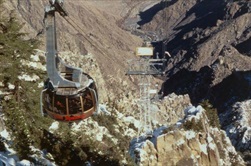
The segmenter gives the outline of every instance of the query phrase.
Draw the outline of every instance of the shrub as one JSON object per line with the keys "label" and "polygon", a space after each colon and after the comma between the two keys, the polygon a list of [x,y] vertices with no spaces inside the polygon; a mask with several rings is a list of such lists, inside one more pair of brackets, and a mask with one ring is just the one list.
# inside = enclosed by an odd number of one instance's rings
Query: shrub
{"label": "shrub", "polygon": [[206,110],[206,114],[209,120],[209,122],[210,126],[220,128],[220,123],[218,115],[218,112],[216,108],[213,108],[213,107],[208,100],[205,100],[201,102],[200,105]]}
{"label": "shrub", "polygon": [[169,131],[174,131],[176,129],[174,125],[172,125],[162,131],[162,134],[165,134],[171,132]]}
{"label": "shrub", "polygon": [[193,130],[198,132],[202,132],[203,130],[203,125],[201,121],[200,120],[198,121],[194,120],[196,119],[194,118],[193,117],[191,121],[188,120],[183,123],[183,128],[186,130]]}
{"label": "shrub", "polygon": [[[22,65],[21,60],[28,60],[30,56],[38,46],[39,42],[34,39],[25,40],[24,38],[26,34],[20,32],[22,25],[18,23],[18,22],[13,13],[11,13],[9,18],[0,17],[0,47],[1,45],[0,54],[0,59],[1,57],[0,66],[0,79],[4,85],[3,89],[9,92],[11,98],[7,101],[1,100],[0,106],[2,106],[5,117],[5,124],[9,131],[13,141],[12,147],[18,152],[20,159],[28,158],[31,153],[30,145],[37,146],[40,141],[41,132],[39,129],[49,124],[37,117],[40,116],[39,107],[39,102],[40,90],[34,82],[26,82],[19,79],[18,76],[22,75],[22,73],[26,73],[32,75],[34,71],[28,67]],[[15,85],[15,88],[11,90],[7,88],[9,83]],[[3,7],[0,0],[0,12]]]}
{"label": "shrub", "polygon": [[[111,157],[109,157],[113,164],[114,161],[115,163],[123,160],[123,156],[126,157],[128,157],[125,155],[129,146],[130,140],[131,139],[127,136],[123,135],[123,132],[119,132],[115,131],[115,129],[114,125],[117,125],[118,123],[116,116],[108,115],[95,115],[97,116],[93,116],[93,119],[98,122],[99,126],[103,126],[107,128],[110,134],[115,138],[119,140],[116,145],[115,143],[111,141],[111,139],[106,136],[105,135],[102,142],[107,146],[105,148],[101,149],[100,149],[105,155],[109,156]],[[119,131],[122,131],[123,129],[124,128],[120,127]]]}

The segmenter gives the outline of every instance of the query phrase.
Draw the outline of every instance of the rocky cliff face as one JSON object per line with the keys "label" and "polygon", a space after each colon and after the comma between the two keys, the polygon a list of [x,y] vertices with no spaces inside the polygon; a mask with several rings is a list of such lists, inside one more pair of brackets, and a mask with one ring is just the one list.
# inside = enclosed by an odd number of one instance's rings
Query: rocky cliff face
{"label": "rocky cliff face", "polygon": [[228,136],[231,140],[233,145],[235,146],[237,150],[243,153],[244,159],[248,161],[248,164],[250,164],[250,158],[251,138],[251,130],[250,125],[251,127],[250,115],[250,111],[251,105],[250,100],[245,100],[247,101],[239,102],[235,103],[232,108],[221,115],[221,120],[223,128],[226,132]]}
{"label": "rocky cliff face", "polygon": [[[229,138],[227,136],[224,131],[217,128],[213,128],[209,126],[209,121],[205,113],[205,111],[202,107],[198,106],[197,108],[191,107],[185,111],[186,116],[183,120],[178,123],[173,127],[165,128],[160,128],[154,131],[154,138],[142,139],[137,142],[135,141],[131,142],[131,154],[134,158],[138,165],[159,165],[157,166],[166,165],[236,165],[244,165],[244,161],[232,145]],[[193,129],[188,129],[188,124],[195,125]]]}

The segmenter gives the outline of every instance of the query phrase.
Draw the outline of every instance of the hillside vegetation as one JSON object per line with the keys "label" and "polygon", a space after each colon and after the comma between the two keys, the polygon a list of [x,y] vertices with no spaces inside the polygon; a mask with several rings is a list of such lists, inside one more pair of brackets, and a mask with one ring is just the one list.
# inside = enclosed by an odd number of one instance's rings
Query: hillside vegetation
{"label": "hillside vegetation", "polygon": [[[36,164],[45,164],[42,159],[44,155],[46,159],[59,165],[84,164],[87,160],[97,164],[118,165],[126,155],[126,150],[129,145],[129,141],[128,137],[123,136],[122,133],[114,131],[114,125],[118,124],[116,117],[108,115],[96,116],[89,119],[90,123],[83,128],[86,132],[75,130],[68,124],[62,122],[58,123],[58,132],[52,132],[49,130],[53,120],[49,118],[42,117],[40,111],[40,95],[42,88],[41,84],[46,78],[46,73],[43,69],[38,69],[37,65],[45,64],[45,55],[40,53],[42,52],[36,48],[40,47],[41,42],[36,39],[25,39],[27,34],[19,32],[23,27],[17,20],[15,14],[11,13],[10,18],[6,17],[0,19],[0,74],[0,88],[1,109],[3,116],[4,124],[11,137],[11,146],[17,153],[20,160],[25,159],[31,161]],[[100,143],[88,135],[88,129],[98,128],[98,124],[107,128],[109,133],[113,135],[109,137],[103,138],[103,143]],[[113,136],[120,140],[118,144],[110,141]],[[3,142],[9,141],[2,138],[1,145],[1,151],[4,150]],[[121,147],[115,151],[114,151],[116,146]],[[31,66],[30,62],[36,65]],[[40,150],[43,150],[42,156]]]}

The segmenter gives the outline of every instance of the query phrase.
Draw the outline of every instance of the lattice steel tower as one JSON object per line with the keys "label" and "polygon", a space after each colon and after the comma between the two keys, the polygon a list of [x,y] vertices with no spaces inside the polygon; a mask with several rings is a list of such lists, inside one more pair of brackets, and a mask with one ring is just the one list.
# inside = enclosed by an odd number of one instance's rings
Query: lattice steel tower
{"label": "lattice steel tower", "polygon": [[138,132],[138,136],[142,133],[146,135],[147,136],[151,136],[153,128],[152,127],[152,121],[156,119],[153,118],[156,117],[154,113],[150,108],[151,104],[150,94],[152,93],[151,86],[151,77],[154,75],[163,75],[163,73],[165,66],[166,59],[159,59],[157,54],[154,59],[153,56],[153,47],[138,47],[136,50],[136,54],[137,58],[128,61],[129,69],[126,74],[128,75],[137,76],[139,79],[139,86],[140,90],[139,103],[140,109],[137,113],[136,111],[136,116],[140,118],[140,126]]}

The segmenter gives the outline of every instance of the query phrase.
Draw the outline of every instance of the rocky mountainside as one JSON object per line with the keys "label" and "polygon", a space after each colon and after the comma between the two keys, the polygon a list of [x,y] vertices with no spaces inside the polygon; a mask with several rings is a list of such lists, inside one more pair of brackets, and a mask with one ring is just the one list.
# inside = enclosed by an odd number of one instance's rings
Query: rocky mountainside
{"label": "rocky mountainside", "polygon": [[[141,21],[137,31],[144,32],[153,39],[162,39],[165,46],[165,51],[169,51],[172,56],[168,61],[166,71],[166,80],[162,86],[162,90],[165,95],[172,93],[189,95],[192,103],[196,105],[203,100],[208,99],[218,110],[221,122],[222,128],[228,131],[227,133],[235,147],[250,156],[250,121],[248,120],[250,116],[251,79],[251,57],[250,50],[251,24],[250,20],[251,14],[250,1],[230,1],[218,0],[212,1],[206,0],[198,1],[194,0],[187,2],[180,0],[158,3],[159,7],[158,12],[154,12],[154,9],[147,10],[141,13]],[[151,16],[152,20],[146,20],[147,16]],[[149,32],[156,32],[154,36]]]}
{"label": "rocky mountainside", "polygon": [[[208,125],[210,120],[207,118],[206,111],[200,106],[196,107],[198,108],[192,107],[189,108],[184,111],[185,115],[184,119],[177,123],[173,126],[168,128],[160,128],[155,130],[154,133],[155,137],[146,140],[142,139],[137,142],[136,141],[131,143],[131,147],[135,160],[138,164],[147,165],[158,165],[162,166],[167,165],[229,165],[230,163],[233,165],[244,165],[243,159],[240,157],[232,145],[229,139],[226,135],[224,131],[212,127]],[[191,125],[195,130],[191,130]]]}
{"label": "rocky mountainside", "polygon": [[[69,127],[63,123],[48,121],[49,125],[37,126],[35,122],[45,121],[39,115],[25,116],[35,118],[32,122],[33,127],[38,129],[41,136],[39,141],[41,150],[32,146],[34,154],[30,157],[38,163],[47,162],[47,165],[64,165],[75,163],[98,165],[131,165],[135,162],[139,165],[182,165],[186,164],[195,165],[235,165],[250,164],[250,130],[251,62],[251,58],[249,45],[251,36],[250,5],[248,1],[204,0],[192,0],[188,1],[180,0],[164,1],[158,0],[140,1],[136,0],[76,1],[65,1],[65,7],[69,13],[68,22],[57,14],[58,41],[60,56],[68,63],[80,67],[94,78],[98,85],[100,100],[100,109],[107,114],[97,115],[79,123],[75,123]],[[124,75],[128,67],[126,61],[134,56],[135,47],[142,45],[143,40],[150,40],[165,44],[165,50],[172,55],[168,60],[162,87],[163,99],[153,102],[151,108],[156,116],[156,122],[153,122],[155,130],[152,138],[139,138],[140,142],[135,142],[139,125],[139,106],[135,97],[139,94],[136,79]],[[14,14],[23,26],[22,31],[28,34],[24,38],[35,38],[43,41],[36,55],[31,56],[31,62],[26,62],[32,68],[43,70],[44,63],[37,63],[44,60],[44,37],[43,26],[44,6],[48,4],[48,0],[5,0],[2,16],[9,17]],[[44,77],[34,75],[30,76],[22,75],[19,80],[30,82],[41,89]],[[6,148],[11,141],[10,136],[5,137],[6,129],[1,135]],[[208,108],[196,106],[206,99],[213,105]],[[216,110],[218,110],[222,130],[211,121],[217,121]],[[8,95],[3,99],[10,100],[9,93],[0,91],[0,95]],[[7,91],[15,89],[14,85],[8,84]],[[152,78],[153,83],[161,81],[156,78]],[[163,47],[161,45],[157,45],[158,50]],[[236,151],[242,152],[241,156]],[[66,152],[61,154],[60,150]],[[7,151],[11,151],[8,146]],[[169,158],[165,156],[174,156]]]}
{"label": "rocky mountainside", "polygon": [[[206,0],[198,1],[194,0],[187,2],[180,0],[163,3],[160,9],[156,14],[152,16],[152,20],[148,22],[144,20],[140,21],[145,23],[140,26],[140,31],[151,32],[163,31],[155,34],[161,39],[163,39],[165,44],[165,50],[170,52],[173,57],[169,59],[166,74],[167,80],[162,89],[166,94],[172,92],[183,94],[189,94],[194,104],[204,98],[210,98],[217,108],[222,109],[224,108],[222,103],[226,103],[234,93],[224,95],[217,90],[230,83],[234,79],[239,79],[243,84],[235,85],[241,87],[238,93],[243,90],[244,94],[238,97],[240,100],[247,99],[250,93],[245,93],[246,89],[249,88],[247,79],[250,75],[250,51],[249,47],[251,34],[250,31],[251,26],[250,19],[250,1],[210,1]],[[150,9],[141,14],[143,20],[145,15],[151,15]]]}

